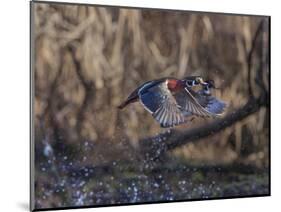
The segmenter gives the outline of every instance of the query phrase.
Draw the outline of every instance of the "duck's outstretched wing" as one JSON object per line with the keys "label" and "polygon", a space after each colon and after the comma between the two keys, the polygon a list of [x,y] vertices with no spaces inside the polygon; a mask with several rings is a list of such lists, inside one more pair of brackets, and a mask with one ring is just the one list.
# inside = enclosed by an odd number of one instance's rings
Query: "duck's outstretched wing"
{"label": "duck's outstretched wing", "polygon": [[227,104],[225,102],[218,99],[212,96],[209,97],[209,102],[206,108],[209,112],[214,113],[220,115],[218,114],[222,114],[227,106]]}
{"label": "duck's outstretched wing", "polygon": [[169,90],[165,81],[152,86],[148,84],[147,87],[140,89],[139,93],[139,97],[140,101],[146,110],[150,112],[155,119],[156,121],[160,123],[161,127],[172,127],[180,124],[184,122],[185,122],[185,118],[180,109],[175,99]]}
{"label": "duck's outstretched wing", "polygon": [[202,106],[196,97],[197,94],[192,90],[186,88],[174,94],[177,104],[178,104],[185,114],[186,116],[193,115],[199,116],[202,117],[216,117],[219,115],[210,111],[206,107]]}
{"label": "duck's outstretched wing", "polygon": [[207,110],[212,113],[219,115],[221,115],[224,111],[227,106],[227,103],[221,100],[220,100],[213,96],[209,94],[205,94],[203,90],[199,90],[195,95],[195,97],[200,104],[201,105]]}

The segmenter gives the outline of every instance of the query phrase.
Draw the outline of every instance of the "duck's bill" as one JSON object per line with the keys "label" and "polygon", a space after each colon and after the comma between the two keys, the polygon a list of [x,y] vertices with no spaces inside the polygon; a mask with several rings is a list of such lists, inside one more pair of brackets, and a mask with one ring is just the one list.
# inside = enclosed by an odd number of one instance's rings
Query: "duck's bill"
{"label": "duck's bill", "polygon": [[202,86],[207,86],[211,85],[211,88],[214,89],[218,89],[218,90],[222,88],[218,87],[217,87],[213,84],[211,84],[207,82],[202,80],[200,83]]}

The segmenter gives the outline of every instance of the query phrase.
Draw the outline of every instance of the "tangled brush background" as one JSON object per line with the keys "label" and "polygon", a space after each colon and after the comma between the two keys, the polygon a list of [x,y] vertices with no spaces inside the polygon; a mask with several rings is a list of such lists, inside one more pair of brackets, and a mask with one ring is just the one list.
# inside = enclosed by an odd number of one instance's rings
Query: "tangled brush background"
{"label": "tangled brush background", "polygon": [[[112,7],[101,7],[32,2],[34,51],[33,55],[34,99],[33,103],[35,168],[34,181],[34,208],[43,208],[135,203],[265,195],[269,194],[269,25],[269,17],[253,16],[239,16],[218,14],[154,10],[121,9]],[[169,130],[161,129],[151,116],[138,103],[121,112],[116,108],[128,94],[145,81],[170,76],[180,78],[191,75],[201,75],[205,78],[213,79],[221,89],[214,94],[229,104],[225,115],[219,120],[196,120]]]}

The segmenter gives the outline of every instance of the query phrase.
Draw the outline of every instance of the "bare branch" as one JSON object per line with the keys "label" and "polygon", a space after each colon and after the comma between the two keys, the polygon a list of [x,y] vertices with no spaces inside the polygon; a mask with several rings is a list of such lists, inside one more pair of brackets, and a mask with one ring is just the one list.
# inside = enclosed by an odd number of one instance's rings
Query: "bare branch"
{"label": "bare branch", "polygon": [[185,131],[184,132],[180,132],[176,130],[172,130],[169,132],[159,135],[155,137],[147,138],[140,142],[143,146],[141,151],[145,151],[149,148],[145,148],[148,146],[153,150],[158,150],[151,154],[157,157],[168,150],[171,150],[175,148],[200,139],[210,136],[223,130],[237,122],[242,120],[253,114],[258,111],[261,107],[266,106],[268,107],[269,104],[267,95],[264,95],[257,99],[252,98],[242,107],[234,111],[225,117],[212,122],[203,126]]}
{"label": "bare branch", "polygon": [[252,41],[251,48],[247,56],[247,61],[248,79],[248,89],[249,97],[252,98],[253,96],[253,92],[252,83],[252,72],[253,58],[253,54],[257,44],[258,38],[263,28],[264,22],[264,20],[262,20],[259,24],[256,31]]}
{"label": "bare branch", "polygon": [[[262,28],[261,45],[260,58],[259,68],[258,68],[255,80],[256,84],[258,85],[261,90],[261,92],[266,93],[267,91],[267,87],[265,84],[264,79],[264,72],[265,74],[267,70],[268,72],[268,57],[267,59],[268,51],[267,45],[268,40],[266,39],[267,35],[266,31],[266,27],[268,27],[268,26],[265,21],[263,21]],[[269,79],[267,78],[265,78],[265,79]]]}

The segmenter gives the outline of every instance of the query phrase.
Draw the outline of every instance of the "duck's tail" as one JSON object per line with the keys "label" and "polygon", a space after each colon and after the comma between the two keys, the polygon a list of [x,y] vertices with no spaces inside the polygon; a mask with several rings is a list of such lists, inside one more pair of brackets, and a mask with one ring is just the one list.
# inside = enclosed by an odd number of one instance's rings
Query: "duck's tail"
{"label": "duck's tail", "polygon": [[126,107],[127,105],[135,102],[138,101],[138,95],[137,95],[133,93],[126,99],[128,100],[126,100],[118,106],[117,107],[118,109],[122,109]]}
{"label": "duck's tail", "polygon": [[122,109],[126,107],[129,103],[127,99],[126,101],[125,101],[121,104],[118,106],[117,107],[118,109]]}

